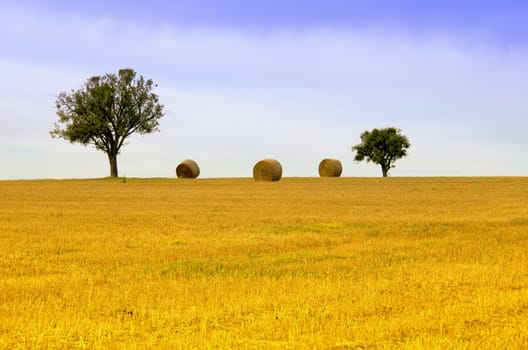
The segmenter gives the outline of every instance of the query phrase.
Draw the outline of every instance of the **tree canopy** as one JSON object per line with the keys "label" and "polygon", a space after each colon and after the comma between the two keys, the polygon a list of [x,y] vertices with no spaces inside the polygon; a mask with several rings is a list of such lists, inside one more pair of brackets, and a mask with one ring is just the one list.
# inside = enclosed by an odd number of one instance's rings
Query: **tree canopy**
{"label": "tree canopy", "polygon": [[151,133],[159,130],[159,120],[164,114],[163,110],[164,106],[159,103],[159,97],[151,91],[155,85],[151,79],[146,80],[143,76],[136,77],[136,72],[131,69],[120,69],[117,74],[108,74],[89,78],[80,89],[59,93],[56,102],[56,108],[59,119],[54,128],[50,133],[53,138],[62,138],[72,143],[78,143],[82,145],[91,145],[107,154],[110,165],[110,176],[118,177],[117,156],[129,137],[134,133],[143,134]]}
{"label": "tree canopy", "polygon": [[356,152],[354,160],[372,162],[381,166],[383,177],[387,177],[390,169],[395,167],[394,161],[407,155],[407,150],[410,146],[409,140],[406,136],[401,134],[401,130],[394,127],[389,127],[382,129],[374,129],[371,131],[364,131],[360,136],[362,142],[352,147],[352,151]]}

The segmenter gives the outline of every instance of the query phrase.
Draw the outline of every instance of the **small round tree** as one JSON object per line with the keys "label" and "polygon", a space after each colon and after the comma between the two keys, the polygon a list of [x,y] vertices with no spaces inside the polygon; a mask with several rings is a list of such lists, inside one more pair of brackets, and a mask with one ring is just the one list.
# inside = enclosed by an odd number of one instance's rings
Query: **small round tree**
{"label": "small round tree", "polygon": [[158,130],[159,120],[163,115],[163,105],[159,104],[159,97],[151,91],[154,85],[152,80],[145,80],[142,76],[136,77],[136,72],[131,69],[120,69],[117,74],[90,77],[80,89],[69,92],[62,92],[57,96],[56,107],[60,125],[56,123],[54,129],[50,133],[53,138],[62,138],[73,143],[79,143],[83,145],[91,144],[97,149],[107,153],[110,165],[110,177],[118,177],[117,156],[128,137],[135,133],[144,134],[151,133]]}
{"label": "small round tree", "polygon": [[356,161],[362,161],[366,159],[367,162],[372,162],[381,166],[383,177],[387,177],[390,169],[395,167],[394,162],[398,159],[407,155],[407,149],[411,146],[406,136],[401,134],[401,130],[392,127],[381,129],[374,129],[371,131],[366,131],[361,134],[361,143],[352,147],[352,151],[356,152],[354,159]]}

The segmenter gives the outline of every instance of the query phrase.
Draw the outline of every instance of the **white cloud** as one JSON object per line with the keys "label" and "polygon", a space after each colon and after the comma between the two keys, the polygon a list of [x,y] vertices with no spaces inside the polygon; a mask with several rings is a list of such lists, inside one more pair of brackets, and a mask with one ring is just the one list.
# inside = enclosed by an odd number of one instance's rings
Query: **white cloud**
{"label": "white cloud", "polygon": [[409,158],[401,161],[393,171],[393,175],[499,175],[528,173],[528,156],[515,150],[528,148],[522,131],[526,126],[528,79],[528,51],[524,48],[505,51],[487,42],[474,43],[445,34],[412,37],[379,28],[362,32],[340,32],[329,30],[259,34],[209,29],[184,30],[168,26],[153,28],[106,18],[59,18],[30,12],[4,10],[0,11],[0,71],[3,81],[0,91],[0,146],[2,159],[16,165],[0,170],[0,178],[106,176],[106,159],[102,153],[50,139],[48,132],[56,118],[53,105],[57,92],[78,88],[87,77],[129,66],[160,84],[158,91],[168,113],[161,123],[161,134],[134,137],[123,150],[120,160],[120,172],[129,176],[173,176],[177,161],[190,157],[200,162],[203,176],[250,176],[253,163],[264,157],[276,157],[282,161],[286,176],[317,175],[317,163],[324,157],[332,156],[344,160],[344,175],[378,176],[377,166],[353,163],[350,147],[359,141],[359,134],[366,129],[393,125],[402,128],[413,144]]}

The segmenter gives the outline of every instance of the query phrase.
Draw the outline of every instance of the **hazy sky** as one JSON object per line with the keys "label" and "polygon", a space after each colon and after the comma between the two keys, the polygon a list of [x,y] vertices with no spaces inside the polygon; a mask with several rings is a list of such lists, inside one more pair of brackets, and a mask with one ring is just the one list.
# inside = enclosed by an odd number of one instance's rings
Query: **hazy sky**
{"label": "hazy sky", "polygon": [[377,127],[397,126],[411,141],[408,158],[398,161],[392,176],[528,175],[528,3],[524,1],[287,0],[89,1],[0,1],[0,179],[33,178],[76,178],[108,176],[109,168],[105,154],[92,148],[53,139],[48,134],[57,118],[54,105],[58,92],[79,88],[89,76],[115,72],[121,68],[132,68],[158,84],[157,90],[167,115],[160,122],[161,133],[132,137],[119,156],[119,174],[131,177],[174,177],[176,164],[189,157],[199,162],[203,177],[250,176],[254,163],[263,158],[274,157],[282,163],[285,176],[316,176],[319,160],[328,157],[341,159],[345,176],[380,176],[379,166],[354,162],[351,147],[359,142],[360,132]]}

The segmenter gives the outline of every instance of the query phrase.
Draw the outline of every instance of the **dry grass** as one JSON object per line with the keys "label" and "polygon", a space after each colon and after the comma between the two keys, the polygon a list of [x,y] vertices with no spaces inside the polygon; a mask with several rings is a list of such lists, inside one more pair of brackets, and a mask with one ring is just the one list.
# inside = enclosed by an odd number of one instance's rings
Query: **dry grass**
{"label": "dry grass", "polygon": [[0,181],[0,349],[72,348],[273,349],[518,349],[528,348],[528,178],[403,178],[371,179],[329,178],[285,179],[278,183],[255,184],[252,179],[178,181],[162,179],[59,181]]}

